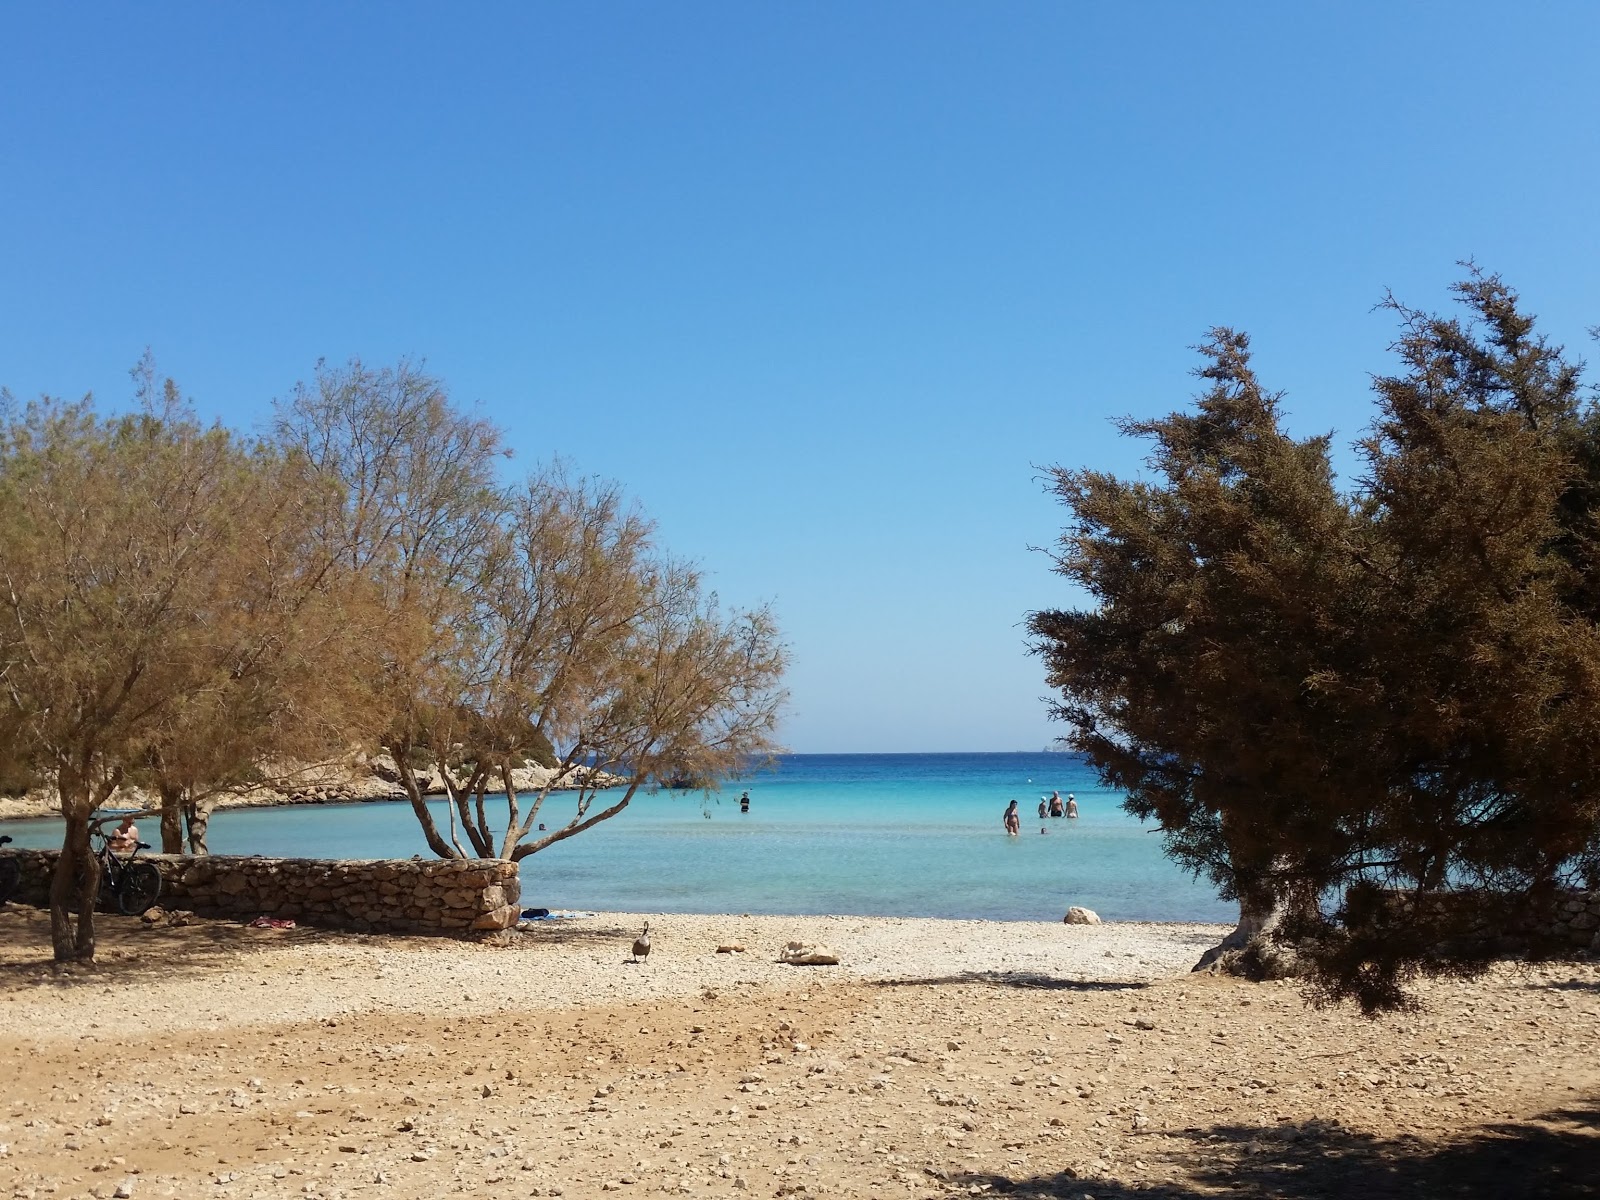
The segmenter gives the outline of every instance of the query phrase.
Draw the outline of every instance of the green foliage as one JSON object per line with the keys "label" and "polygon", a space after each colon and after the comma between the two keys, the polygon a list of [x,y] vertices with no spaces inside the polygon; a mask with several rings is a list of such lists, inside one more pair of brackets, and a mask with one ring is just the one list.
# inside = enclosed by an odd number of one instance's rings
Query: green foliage
{"label": "green foliage", "polygon": [[[1326,436],[1295,440],[1281,429],[1280,398],[1260,387],[1243,333],[1213,330],[1199,375],[1210,384],[1191,412],[1123,426],[1152,444],[1150,483],[1056,468],[1052,485],[1075,517],[1057,552],[1057,570],[1090,593],[1093,608],[1035,613],[1029,621],[1074,748],[1086,754],[1108,784],[1126,790],[1128,810],[1161,823],[1170,854],[1249,908],[1290,907],[1295,917],[1284,928],[1312,969],[1312,989],[1323,999],[1356,998],[1368,1011],[1406,1004],[1405,981],[1419,973],[1478,969],[1487,946],[1472,930],[1508,919],[1579,869],[1600,821],[1600,638],[1595,571],[1600,421],[1582,398],[1578,368],[1533,333],[1533,323],[1499,279],[1474,275],[1456,289],[1473,318],[1464,323],[1389,304],[1401,321],[1400,373],[1376,380],[1378,417],[1360,447],[1367,469],[1353,495],[1335,489]],[[1417,898],[1449,892],[1454,902],[1395,908],[1395,891]]]}

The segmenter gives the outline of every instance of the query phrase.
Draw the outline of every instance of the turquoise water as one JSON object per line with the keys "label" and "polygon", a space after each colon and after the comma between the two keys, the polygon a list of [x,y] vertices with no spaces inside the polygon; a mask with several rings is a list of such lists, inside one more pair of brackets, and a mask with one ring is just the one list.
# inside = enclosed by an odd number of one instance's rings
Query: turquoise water
{"label": "turquoise water", "polygon": [[[621,815],[522,862],[525,906],[647,912],[887,915],[1058,921],[1069,905],[1084,905],[1113,920],[1232,921],[1237,910],[1164,859],[1160,836],[1121,812],[1119,795],[1099,788],[1082,762],[1065,754],[785,755],[774,772],[749,777],[707,801],[699,792],[640,795]],[[383,803],[218,811],[211,824],[211,848],[218,853],[324,857],[405,857],[428,853],[408,804]],[[21,846],[59,846],[59,821],[7,822],[3,827]],[[1053,789],[1077,794],[1079,819],[1037,820],[1037,801]],[[572,801],[556,793],[540,815],[552,827],[570,817]],[[1024,817],[1021,837],[1005,836],[1000,814],[1014,797]],[[752,811],[739,813],[738,791],[749,786]],[[434,805],[442,829],[443,805]]]}

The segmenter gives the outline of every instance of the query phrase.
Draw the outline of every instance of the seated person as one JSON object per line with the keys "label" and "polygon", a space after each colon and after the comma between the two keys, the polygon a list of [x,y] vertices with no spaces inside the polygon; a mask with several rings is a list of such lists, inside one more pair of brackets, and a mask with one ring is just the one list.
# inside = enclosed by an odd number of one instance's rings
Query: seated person
{"label": "seated person", "polygon": [[120,856],[131,855],[138,847],[139,840],[137,827],[131,814],[123,818],[121,823],[108,837],[107,842],[108,848],[111,852]]}

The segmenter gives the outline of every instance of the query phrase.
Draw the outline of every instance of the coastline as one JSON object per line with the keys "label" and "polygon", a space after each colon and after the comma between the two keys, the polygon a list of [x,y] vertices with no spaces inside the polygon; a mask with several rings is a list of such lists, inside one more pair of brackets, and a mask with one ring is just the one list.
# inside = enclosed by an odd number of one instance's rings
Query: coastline
{"label": "coastline", "polygon": [[[393,793],[343,796],[317,796],[308,794],[262,793],[263,789],[246,795],[227,795],[218,799],[214,809],[234,809],[303,806],[309,805],[406,802],[407,798],[403,791]],[[0,797],[0,822],[60,818],[61,812],[54,797],[31,794],[21,797]],[[115,796],[109,807],[118,807]],[[444,795],[439,793],[427,793],[430,797]]]}
{"label": "coastline", "polygon": [[[410,802],[404,787],[382,773],[335,764],[321,764],[297,769],[279,778],[297,777],[294,787],[283,788],[261,786],[218,794],[211,803],[213,810],[282,807],[309,805]],[[0,796],[0,822],[61,817],[59,804],[53,791],[42,789],[19,796]],[[153,811],[160,805],[150,803],[150,797],[139,789],[131,788],[114,794],[105,808],[134,808]],[[530,766],[512,772],[522,792],[536,792],[552,772],[546,768]],[[447,795],[442,783],[431,777],[423,795],[432,800]],[[557,783],[551,792],[569,791],[577,786],[574,776]],[[621,776],[603,776],[602,791],[626,782]]]}

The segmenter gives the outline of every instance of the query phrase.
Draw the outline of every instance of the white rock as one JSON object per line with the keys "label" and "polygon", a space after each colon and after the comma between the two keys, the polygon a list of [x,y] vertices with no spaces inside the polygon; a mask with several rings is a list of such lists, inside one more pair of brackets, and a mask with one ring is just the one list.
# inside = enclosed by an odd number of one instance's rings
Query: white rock
{"label": "white rock", "polygon": [[1082,907],[1074,906],[1069,908],[1063,920],[1065,924],[1086,925],[1098,925],[1102,923],[1101,918],[1092,910]]}
{"label": "white rock", "polygon": [[780,952],[778,961],[790,965],[838,965],[840,960],[836,952],[824,944],[793,941],[786,944]]}

